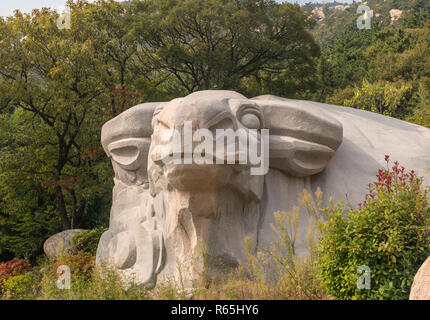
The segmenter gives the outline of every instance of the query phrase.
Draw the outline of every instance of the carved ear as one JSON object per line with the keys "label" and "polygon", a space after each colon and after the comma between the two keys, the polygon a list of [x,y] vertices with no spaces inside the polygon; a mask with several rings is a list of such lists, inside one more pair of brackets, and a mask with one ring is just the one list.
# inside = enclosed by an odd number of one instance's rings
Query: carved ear
{"label": "carved ear", "polygon": [[270,138],[269,142],[270,150],[269,155],[270,163],[270,167],[278,169],[287,174],[299,177],[307,176],[316,174],[324,170],[340,145],[343,137],[343,128],[341,123],[318,107],[312,108],[303,108],[298,101],[293,101],[273,96],[263,96],[250,99],[260,106],[264,114],[265,124],[265,128],[269,129]]}

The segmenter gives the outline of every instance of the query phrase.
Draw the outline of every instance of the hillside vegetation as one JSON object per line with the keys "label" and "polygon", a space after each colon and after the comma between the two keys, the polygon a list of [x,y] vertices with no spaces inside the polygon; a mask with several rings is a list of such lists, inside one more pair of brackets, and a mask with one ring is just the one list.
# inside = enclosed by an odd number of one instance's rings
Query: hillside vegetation
{"label": "hillside vegetation", "polygon": [[[353,3],[342,10],[333,8],[337,6],[346,6],[335,3],[329,3],[322,5],[308,4],[304,8],[309,12],[319,8],[327,12],[324,19],[319,19],[312,33],[322,49],[318,68],[320,79],[319,95],[313,97],[314,100],[368,110],[414,122],[425,126],[429,126],[430,58],[429,36],[430,32],[430,3],[426,1],[373,0],[364,3],[373,11],[370,29],[358,29],[356,23],[359,16],[355,11],[360,3]],[[392,18],[389,13],[393,11],[402,13]]]}

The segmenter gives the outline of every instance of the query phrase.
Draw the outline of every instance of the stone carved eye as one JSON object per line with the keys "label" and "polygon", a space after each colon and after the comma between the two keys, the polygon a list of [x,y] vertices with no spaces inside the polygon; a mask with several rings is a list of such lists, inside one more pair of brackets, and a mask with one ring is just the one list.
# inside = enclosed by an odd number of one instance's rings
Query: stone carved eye
{"label": "stone carved eye", "polygon": [[252,113],[248,113],[248,114],[243,115],[240,121],[244,126],[250,129],[261,129],[262,125],[258,116]]}
{"label": "stone carved eye", "polygon": [[238,120],[245,128],[259,130],[264,128],[264,118],[259,106],[255,102],[248,100],[235,99],[231,99],[229,102],[231,109],[236,113],[236,117]]}
{"label": "stone carved eye", "polygon": [[264,125],[264,122],[263,117],[259,109],[258,109],[253,106],[244,106],[239,109],[237,113],[237,117],[242,125],[247,128],[249,129],[253,129],[258,130],[263,129]]}

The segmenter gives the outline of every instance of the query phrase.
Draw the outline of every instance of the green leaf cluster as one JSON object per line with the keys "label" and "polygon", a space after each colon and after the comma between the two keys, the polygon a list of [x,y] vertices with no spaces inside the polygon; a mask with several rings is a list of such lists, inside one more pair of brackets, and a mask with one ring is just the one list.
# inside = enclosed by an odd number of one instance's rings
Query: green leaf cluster
{"label": "green leaf cluster", "polygon": [[105,231],[107,231],[108,228],[100,227],[90,230],[84,231],[75,235],[72,239],[73,246],[78,250],[84,252],[89,253],[95,257],[97,250],[100,238]]}

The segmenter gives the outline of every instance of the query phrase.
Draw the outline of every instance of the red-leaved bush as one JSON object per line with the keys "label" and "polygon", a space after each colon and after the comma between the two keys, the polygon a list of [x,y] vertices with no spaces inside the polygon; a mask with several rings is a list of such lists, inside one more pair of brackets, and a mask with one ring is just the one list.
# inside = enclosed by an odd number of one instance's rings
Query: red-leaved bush
{"label": "red-leaved bush", "polygon": [[392,192],[396,194],[400,192],[408,191],[418,195],[420,189],[423,182],[423,177],[417,177],[414,170],[407,172],[405,171],[405,167],[401,166],[398,161],[395,161],[391,169],[389,168],[390,156],[385,154],[385,160],[387,164],[387,170],[380,169],[376,175],[377,181],[369,185],[369,192],[366,196],[364,202],[357,204],[360,210],[367,206],[369,199],[374,199],[380,193],[387,193]]}
{"label": "red-leaved bush", "polygon": [[69,267],[71,271],[72,275],[78,275],[84,278],[89,279],[91,276],[95,263],[95,257],[88,253],[82,252],[84,251],[80,251],[74,255],[66,255],[62,257],[57,257],[52,267],[53,267],[52,271],[56,274],[57,270],[61,265],[65,265]]}
{"label": "red-leaved bush", "polygon": [[[385,155],[386,169],[380,169],[376,177],[376,181],[369,185],[369,191],[364,200],[357,208],[346,211],[343,203],[332,206],[326,210],[327,219],[319,224],[320,235],[318,246],[318,264],[323,285],[330,295],[339,299],[387,299],[391,300],[408,299],[411,286],[417,271],[430,254],[430,187],[424,184],[424,179],[412,170],[407,170],[396,161],[391,164],[389,155]],[[370,286],[366,289],[360,289],[357,284],[361,277],[358,268],[363,266],[370,268]]]}
{"label": "red-leaved bush", "polygon": [[32,269],[31,265],[29,264],[24,260],[15,258],[15,259],[2,263],[0,263],[0,287],[2,282],[8,279],[9,277],[14,276],[15,276],[24,274]]}

